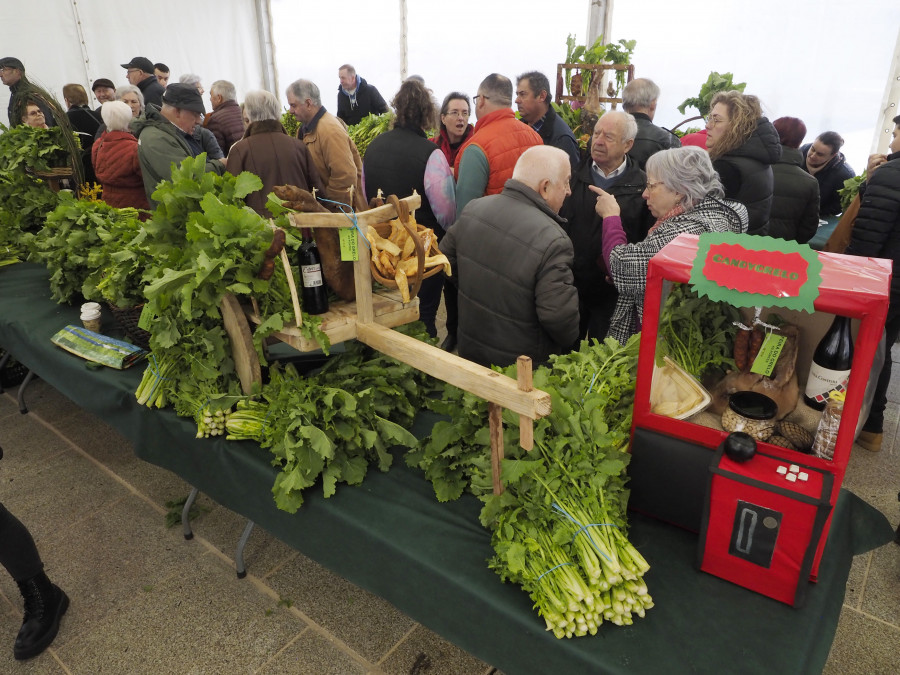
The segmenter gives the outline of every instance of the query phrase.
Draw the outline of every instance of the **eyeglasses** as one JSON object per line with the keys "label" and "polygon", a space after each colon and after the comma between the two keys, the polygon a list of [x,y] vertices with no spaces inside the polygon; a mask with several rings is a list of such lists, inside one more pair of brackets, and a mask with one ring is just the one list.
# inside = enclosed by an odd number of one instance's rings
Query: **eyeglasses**
{"label": "eyeglasses", "polygon": [[138,69],[128,69],[126,72],[127,75],[130,75],[134,73],[139,73],[143,72],[142,70]]}
{"label": "eyeglasses", "polygon": [[454,117],[461,117],[466,118],[470,116],[470,113],[467,111],[454,110],[450,110],[444,115]]}
{"label": "eyeglasses", "polygon": [[664,185],[664,183],[660,181],[661,182],[650,182],[646,183],[646,191],[651,192],[655,190],[658,186]]}
{"label": "eyeglasses", "polygon": [[476,95],[474,96],[473,97],[473,103],[474,101],[477,106],[478,99],[481,98],[484,100],[490,100],[490,98],[485,95]]}
{"label": "eyeglasses", "polygon": [[709,116],[706,121],[706,125],[709,129],[709,127],[713,127],[721,123],[724,123],[728,121],[727,119],[720,116]]}
{"label": "eyeglasses", "polygon": [[26,116],[33,117],[43,117],[44,113],[43,112],[39,110],[34,110],[36,111],[29,111]]}

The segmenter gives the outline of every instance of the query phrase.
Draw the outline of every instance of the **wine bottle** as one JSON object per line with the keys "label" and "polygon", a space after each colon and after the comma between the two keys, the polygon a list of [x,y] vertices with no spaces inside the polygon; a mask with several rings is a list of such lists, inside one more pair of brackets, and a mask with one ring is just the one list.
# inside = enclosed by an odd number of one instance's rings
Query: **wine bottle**
{"label": "wine bottle", "polygon": [[321,314],[327,312],[329,307],[327,289],[324,283],[321,264],[321,258],[309,227],[301,229],[302,237],[302,242],[299,253],[298,259],[302,280],[302,309],[309,314]]}
{"label": "wine bottle", "polygon": [[816,348],[811,366],[803,400],[808,406],[818,410],[823,410],[831,392],[846,390],[851,368],[853,353],[850,318],[842,316],[836,316],[831,326]]}

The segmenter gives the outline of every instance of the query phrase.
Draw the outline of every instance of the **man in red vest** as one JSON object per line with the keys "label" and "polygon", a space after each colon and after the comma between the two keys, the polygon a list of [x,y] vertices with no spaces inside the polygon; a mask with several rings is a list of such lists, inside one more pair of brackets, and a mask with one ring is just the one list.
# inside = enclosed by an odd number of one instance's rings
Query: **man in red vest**
{"label": "man in red vest", "polygon": [[501,192],[506,181],[511,178],[514,166],[524,151],[530,147],[544,144],[540,136],[529,126],[518,121],[512,109],[513,84],[507,77],[494,73],[485,78],[479,86],[477,95],[473,97],[477,121],[473,134],[458,154],[454,169],[457,177],[456,212],[460,216],[466,204],[473,199]]}
{"label": "man in red vest", "polygon": [[[464,207],[471,201],[484,196],[498,194],[502,191],[506,181],[512,177],[513,170],[519,158],[528,148],[544,144],[541,138],[530,126],[519,121],[512,110],[513,85],[510,79],[495,73],[486,77],[479,86],[477,95],[473,97],[477,121],[474,132],[458,153],[454,167],[454,174],[457,178],[456,193],[456,213],[458,218],[462,215]],[[441,346],[445,351],[453,351],[457,343],[456,335],[458,320],[456,288],[451,285],[445,286],[444,297],[447,316],[446,326],[448,334]]]}

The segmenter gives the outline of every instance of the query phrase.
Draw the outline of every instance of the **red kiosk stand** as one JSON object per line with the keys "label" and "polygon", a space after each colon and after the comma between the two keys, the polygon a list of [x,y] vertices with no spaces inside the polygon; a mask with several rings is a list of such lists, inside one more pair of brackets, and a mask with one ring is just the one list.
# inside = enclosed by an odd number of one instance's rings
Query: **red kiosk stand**
{"label": "red kiosk stand", "polygon": [[[721,474],[721,460],[714,462],[714,452],[728,435],[726,431],[651,413],[650,395],[661,310],[672,283],[690,283],[698,255],[711,255],[696,235],[680,235],[650,260],[646,286],[632,428],[631,508],[699,533],[704,515],[710,516],[707,500],[711,472]],[[867,383],[886,317],[891,275],[891,261],[815,252],[809,249],[803,255],[819,257],[821,281],[814,302],[814,311],[860,319],[842,419],[831,461],[759,441],[757,451],[772,465],[772,472],[756,471],[755,479],[770,473],[775,492],[786,493],[783,473],[774,472],[776,466],[801,465],[808,474],[816,473],[824,514],[818,516],[804,564],[798,564],[794,574],[808,573],[810,580],[815,581],[831,520],[831,511],[836,503],[848,462]],[[783,588],[776,594],[741,580],[769,573],[768,569],[752,567],[734,576],[710,572],[793,605],[795,599]],[[770,281],[769,296],[751,293],[753,302],[745,302],[743,306],[768,305],[775,309],[782,305],[777,291],[772,294]],[[745,290],[752,275],[737,268],[725,274],[744,279],[739,283],[724,282],[730,290]],[[730,523],[735,518],[734,505],[724,519]],[[765,259],[766,252],[758,252],[757,259]],[[711,508],[722,508],[721,498]],[[768,240],[774,248],[780,245],[774,240]],[[795,243],[786,249],[800,250]],[[785,256],[777,250],[772,257]],[[721,530],[722,514],[717,514]]]}

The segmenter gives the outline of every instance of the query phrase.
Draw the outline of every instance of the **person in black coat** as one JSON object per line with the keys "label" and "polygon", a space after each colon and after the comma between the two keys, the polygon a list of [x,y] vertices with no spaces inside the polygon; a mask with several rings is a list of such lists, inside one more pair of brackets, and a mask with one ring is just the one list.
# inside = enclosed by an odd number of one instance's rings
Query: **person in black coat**
{"label": "person in black coat", "polygon": [[67,110],[67,115],[73,131],[78,135],[82,149],[82,160],[85,184],[91,185],[96,182],[92,161],[92,146],[98,130],[103,123],[99,114],[89,108],[87,94],[83,86],[79,84],[66,84],[63,88],[63,95]]}
{"label": "person in black coat", "polygon": [[159,110],[162,106],[162,97],[165,90],[156,77],[153,63],[147,57],[134,57],[127,63],[120,66],[126,69],[126,74],[129,84],[139,87],[144,99],[145,105],[153,105]]}
{"label": "person in black coat", "polygon": [[836,132],[828,131],[819,135],[813,143],[802,146],[800,150],[804,161],[802,166],[809,173],[814,176],[819,183],[820,201],[819,213],[822,218],[843,213],[839,192],[844,186],[845,181],[856,176],[855,172],[847,162],[840,150],[844,143],[844,139]]}
{"label": "person in black coat", "polygon": [[782,158],[772,166],[774,177],[774,192],[769,222],[764,234],[770,236],[805,244],[815,235],[819,222],[819,183],[802,168],[803,159],[798,148],[806,132],[806,127],[802,120],[792,117],[781,117],[773,122],[782,144]]}
{"label": "person in black coat", "polygon": [[607,279],[606,269],[597,264],[602,252],[602,219],[595,211],[597,196],[590,190],[590,186],[602,187],[605,191],[615,196],[621,208],[622,222],[629,244],[643,240],[654,220],[642,196],[647,182],[645,174],[628,154],[637,130],[637,124],[630,114],[620,111],[610,111],[603,115],[595,125],[589,154],[573,172],[571,182],[571,194],[564,204],[559,214],[567,221],[562,225],[574,246],[574,278],[579,297],[580,325],[580,337],[603,339],[609,330],[611,317],[616,306],[618,294],[614,286]]}
{"label": "person in black coat", "polygon": [[[860,188],[861,197],[860,208],[853,228],[846,254],[892,259],[895,271],[900,263],[900,114],[892,119],[895,125],[889,155],[875,154],[870,157],[867,168],[867,181]],[[857,442],[864,447],[873,451],[880,450],[883,436],[884,412],[887,401],[887,390],[890,382],[892,361],[890,350],[900,336],[900,275],[894,273],[891,283],[890,299],[885,328],[887,352],[882,370],[876,385],[872,407]]]}
{"label": "person in black coat", "polygon": [[637,78],[625,85],[622,93],[623,109],[634,116],[638,126],[638,131],[633,145],[628,154],[635,160],[639,168],[644,170],[648,158],[658,151],[681,146],[681,142],[677,136],[668,130],[653,124],[657,103],[660,93],[660,89],[652,80],[645,78]]}
{"label": "person in black coat", "polygon": [[781,158],[782,149],[777,132],[770,122],[763,116],[759,100],[756,96],[743,94],[735,90],[716,93],[711,102],[711,110],[707,120],[707,148],[725,190],[725,197],[743,203],[747,208],[749,216],[748,234],[761,234],[769,220],[774,188],[774,176],[771,166]]}
{"label": "person in black coat", "polygon": [[338,91],[336,116],[350,126],[358,124],[361,120],[370,114],[381,114],[388,111],[387,104],[377,89],[358,76],[353,65],[345,64],[339,68],[340,83]]}
{"label": "person in black coat", "polygon": [[[375,138],[367,149],[363,161],[363,180],[367,200],[376,197],[380,189],[384,196],[395,195],[401,198],[411,195],[414,190],[421,196],[421,207],[414,212],[416,222],[432,229],[439,242],[444,238],[445,229],[453,224],[456,215],[454,182],[451,169],[442,150],[426,136],[426,130],[435,128],[438,111],[430,93],[419,81],[410,78],[403,82],[392,103],[397,112],[393,129]],[[418,294],[420,318],[430,336],[437,337],[435,322],[444,284],[444,276],[443,272],[423,280]]]}

